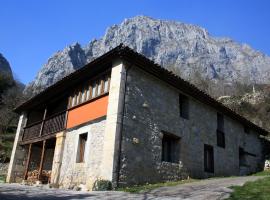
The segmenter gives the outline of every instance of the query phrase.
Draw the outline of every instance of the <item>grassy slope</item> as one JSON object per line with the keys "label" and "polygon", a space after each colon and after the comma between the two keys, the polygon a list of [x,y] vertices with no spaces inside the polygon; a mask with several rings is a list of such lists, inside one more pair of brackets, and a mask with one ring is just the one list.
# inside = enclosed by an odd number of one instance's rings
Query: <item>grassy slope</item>
{"label": "grassy slope", "polygon": [[270,198],[270,177],[266,177],[268,178],[261,179],[253,182],[248,182],[246,183],[242,186],[236,186],[232,187],[234,190],[234,192],[233,192],[228,200],[246,200],[250,199],[262,200],[269,200]]}
{"label": "grassy slope", "polygon": [[268,170],[269,171],[263,171],[253,175],[258,176],[267,176],[269,177],[252,182],[248,182],[246,183],[242,186],[235,186],[231,188],[234,190],[234,191],[228,200],[256,200],[269,200],[270,198],[270,171]]}

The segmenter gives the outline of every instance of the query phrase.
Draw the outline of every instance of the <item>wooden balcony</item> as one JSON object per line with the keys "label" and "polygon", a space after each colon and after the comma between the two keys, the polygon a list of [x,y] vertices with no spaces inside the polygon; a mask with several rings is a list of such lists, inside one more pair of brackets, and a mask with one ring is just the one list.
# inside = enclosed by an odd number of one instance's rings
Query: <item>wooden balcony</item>
{"label": "wooden balcony", "polygon": [[61,131],[65,129],[66,117],[66,111],[65,111],[58,113],[51,116],[35,123],[29,125],[24,128],[24,131],[22,139],[23,142],[35,139],[43,138],[44,137]]}

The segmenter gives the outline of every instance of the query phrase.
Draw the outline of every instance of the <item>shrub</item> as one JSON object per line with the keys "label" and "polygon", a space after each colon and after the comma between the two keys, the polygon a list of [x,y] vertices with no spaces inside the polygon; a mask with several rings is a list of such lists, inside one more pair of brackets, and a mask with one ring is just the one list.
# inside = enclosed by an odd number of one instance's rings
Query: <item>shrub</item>
{"label": "shrub", "polygon": [[111,181],[98,179],[99,180],[96,180],[93,187],[93,191],[103,191],[112,190],[112,185]]}

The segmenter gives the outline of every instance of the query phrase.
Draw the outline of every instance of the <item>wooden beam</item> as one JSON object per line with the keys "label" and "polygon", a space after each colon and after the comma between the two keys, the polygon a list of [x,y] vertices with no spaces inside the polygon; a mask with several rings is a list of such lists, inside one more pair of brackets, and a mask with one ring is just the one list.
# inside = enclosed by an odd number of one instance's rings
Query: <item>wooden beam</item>
{"label": "wooden beam", "polygon": [[92,98],[92,86],[93,85],[89,84],[89,96],[87,100],[93,99]]}
{"label": "wooden beam", "polygon": [[108,91],[107,92],[111,91],[110,90],[110,85],[111,77],[109,75],[108,80]]}
{"label": "wooden beam", "polygon": [[100,95],[103,94],[104,94],[104,81],[105,77],[101,79],[101,90]]}
{"label": "wooden beam", "polygon": [[24,175],[24,180],[28,179],[27,178],[28,169],[29,169],[30,160],[32,152],[32,144],[33,143],[29,144],[28,153],[26,164]]}
{"label": "wooden beam", "polygon": [[41,178],[44,161],[45,151],[46,144],[46,140],[44,140],[43,143],[41,157],[39,168],[38,176],[38,180],[42,179]]}
{"label": "wooden beam", "polygon": [[42,122],[40,131],[39,136],[41,136],[43,131],[45,119],[46,119],[47,109],[48,108],[45,108]]}
{"label": "wooden beam", "polygon": [[68,117],[68,110],[66,110],[65,117],[64,125],[64,129],[66,129],[67,125]]}
{"label": "wooden beam", "polygon": [[20,144],[20,145],[24,145],[32,143],[34,143],[42,141],[46,139],[46,140],[52,138],[54,138],[56,135],[56,133],[52,133],[54,134],[51,134],[43,136],[37,138],[31,139],[25,141],[21,141]]}

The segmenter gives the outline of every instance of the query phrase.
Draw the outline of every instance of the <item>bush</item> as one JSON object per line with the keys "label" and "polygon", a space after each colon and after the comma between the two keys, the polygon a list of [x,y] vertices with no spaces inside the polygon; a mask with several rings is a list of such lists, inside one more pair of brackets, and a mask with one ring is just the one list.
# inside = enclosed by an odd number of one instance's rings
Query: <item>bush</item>
{"label": "bush", "polygon": [[0,175],[0,183],[5,183],[5,181],[6,177],[4,175]]}
{"label": "bush", "polygon": [[112,190],[112,185],[111,181],[105,180],[96,180],[93,187],[93,191],[103,191]]}

